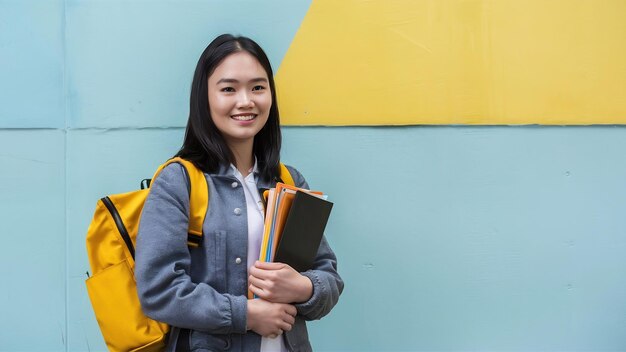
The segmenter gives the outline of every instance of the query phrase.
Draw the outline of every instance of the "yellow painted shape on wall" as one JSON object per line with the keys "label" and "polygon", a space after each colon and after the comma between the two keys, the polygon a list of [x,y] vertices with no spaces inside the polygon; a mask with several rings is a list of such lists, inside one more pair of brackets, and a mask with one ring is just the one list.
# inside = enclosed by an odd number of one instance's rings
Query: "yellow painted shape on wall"
{"label": "yellow painted shape on wall", "polygon": [[369,0],[314,0],[276,75],[283,124],[302,125],[382,125],[431,124],[626,124],[626,0]]}

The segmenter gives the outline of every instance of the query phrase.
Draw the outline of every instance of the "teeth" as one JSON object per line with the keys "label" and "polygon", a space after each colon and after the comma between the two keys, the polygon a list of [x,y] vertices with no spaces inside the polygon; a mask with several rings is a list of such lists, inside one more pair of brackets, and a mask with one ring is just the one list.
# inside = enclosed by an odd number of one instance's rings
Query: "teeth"
{"label": "teeth", "polygon": [[241,121],[247,121],[251,120],[256,116],[254,115],[241,115],[237,116],[232,116],[233,119]]}

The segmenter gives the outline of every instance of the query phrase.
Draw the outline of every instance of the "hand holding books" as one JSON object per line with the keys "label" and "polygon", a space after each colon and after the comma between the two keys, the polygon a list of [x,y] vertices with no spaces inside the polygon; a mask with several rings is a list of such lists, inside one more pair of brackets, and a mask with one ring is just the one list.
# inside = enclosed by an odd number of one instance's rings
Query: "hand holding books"
{"label": "hand holding books", "polygon": [[304,302],[308,300],[312,294],[312,282],[306,277],[301,275],[288,265],[283,263],[262,262],[258,261],[250,268],[249,287],[250,291],[257,297],[273,302],[280,303],[287,303]]}

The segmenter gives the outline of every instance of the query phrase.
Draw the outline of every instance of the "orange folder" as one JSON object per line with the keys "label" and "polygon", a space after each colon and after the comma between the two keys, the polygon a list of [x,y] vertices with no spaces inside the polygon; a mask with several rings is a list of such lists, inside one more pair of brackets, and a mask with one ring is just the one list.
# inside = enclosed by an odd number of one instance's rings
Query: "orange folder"
{"label": "orange folder", "polygon": [[272,261],[273,261],[276,250],[281,237],[284,226],[292,204],[295,197],[296,191],[289,189],[282,189],[281,191],[282,193],[280,203],[278,206],[276,214],[276,218],[274,222],[274,232],[272,238],[272,243],[270,256]]}

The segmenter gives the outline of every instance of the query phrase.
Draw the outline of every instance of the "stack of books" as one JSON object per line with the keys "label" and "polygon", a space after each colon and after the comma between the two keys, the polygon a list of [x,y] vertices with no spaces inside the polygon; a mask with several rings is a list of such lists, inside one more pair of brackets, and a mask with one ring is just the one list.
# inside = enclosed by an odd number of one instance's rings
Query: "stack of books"
{"label": "stack of books", "polygon": [[266,191],[267,197],[264,233],[260,253],[259,260],[266,262],[279,262],[288,264],[298,272],[302,272],[310,269],[317,252],[333,205],[322,192],[311,191],[281,183],[277,183],[275,188]]}

